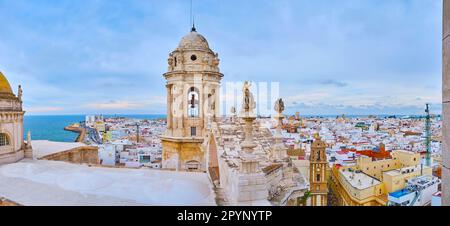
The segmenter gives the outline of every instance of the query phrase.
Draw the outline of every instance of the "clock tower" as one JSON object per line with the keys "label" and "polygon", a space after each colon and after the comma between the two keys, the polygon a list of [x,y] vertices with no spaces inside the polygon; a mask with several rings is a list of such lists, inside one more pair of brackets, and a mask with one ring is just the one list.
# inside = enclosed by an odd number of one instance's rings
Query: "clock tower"
{"label": "clock tower", "polygon": [[326,143],[320,139],[319,134],[315,134],[315,141],[311,144],[310,165],[310,183],[311,205],[314,206],[327,206],[327,200],[328,190],[326,173],[327,169],[326,147]]}

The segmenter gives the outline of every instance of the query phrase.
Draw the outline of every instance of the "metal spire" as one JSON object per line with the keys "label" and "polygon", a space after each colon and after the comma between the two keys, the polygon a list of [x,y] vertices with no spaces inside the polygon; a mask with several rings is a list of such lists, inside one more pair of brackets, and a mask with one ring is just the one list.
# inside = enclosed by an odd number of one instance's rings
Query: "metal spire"
{"label": "metal spire", "polygon": [[190,16],[192,27],[191,32],[196,32],[195,24],[195,20],[193,12],[193,0],[191,0],[190,11]]}

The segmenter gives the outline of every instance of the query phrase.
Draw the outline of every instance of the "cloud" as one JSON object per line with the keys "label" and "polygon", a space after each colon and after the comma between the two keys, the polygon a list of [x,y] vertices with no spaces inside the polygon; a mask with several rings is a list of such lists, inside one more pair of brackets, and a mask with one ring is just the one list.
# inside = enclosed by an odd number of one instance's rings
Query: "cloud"
{"label": "cloud", "polygon": [[109,101],[111,102],[101,103],[91,103],[84,106],[91,109],[100,110],[119,110],[130,109],[128,110],[139,108],[142,106],[140,104],[136,103],[121,101],[120,102],[116,101]]}
{"label": "cloud", "polygon": [[61,108],[63,107],[31,107],[29,108],[25,108],[24,110],[28,113],[52,113],[59,112],[65,109]]}
{"label": "cloud", "polygon": [[148,98],[148,100],[142,101],[128,101],[124,100],[120,101],[111,100],[107,102],[101,102],[89,103],[82,106],[91,110],[132,110],[149,108],[156,107],[161,107],[161,106],[166,104],[166,100],[165,97],[154,97],[152,98]]}
{"label": "cloud", "polygon": [[[269,82],[280,82],[280,96],[289,102],[293,111],[310,110],[315,113],[350,111],[354,113],[372,111],[380,113],[396,109],[400,112],[417,112],[425,102],[438,104],[441,100],[441,77],[442,5],[440,1],[383,1],[379,2],[352,0],[344,1],[268,0],[228,1],[212,0],[196,4],[197,30],[207,38],[212,49],[220,54],[221,62],[220,68],[225,75],[223,82],[247,80]],[[73,1],[69,0],[53,1],[0,1],[0,22],[4,35],[0,40],[0,67],[14,88],[20,83],[24,88],[24,106],[29,109],[45,109],[47,105],[56,107],[54,113],[81,114],[86,112],[165,113],[165,81],[162,75],[166,70],[168,54],[175,49],[180,40],[189,30],[189,2],[184,0],[162,1]]]}
{"label": "cloud", "polygon": [[342,88],[343,87],[349,86],[347,85],[349,84],[342,82],[338,81],[329,79],[330,80],[325,80],[321,82],[320,83],[320,84],[325,85],[331,85]]}

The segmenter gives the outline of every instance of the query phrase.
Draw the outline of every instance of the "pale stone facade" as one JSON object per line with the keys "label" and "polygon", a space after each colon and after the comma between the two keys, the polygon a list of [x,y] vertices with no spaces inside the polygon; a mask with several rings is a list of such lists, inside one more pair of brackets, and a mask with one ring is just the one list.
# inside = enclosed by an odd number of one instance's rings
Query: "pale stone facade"
{"label": "pale stone facade", "polygon": [[442,178],[442,204],[446,206],[450,206],[450,139],[450,59],[449,57],[450,51],[450,0],[444,0],[443,25],[443,91],[443,140],[442,153],[443,157]]}
{"label": "pale stone facade", "polygon": [[23,140],[24,133],[23,130],[23,117],[25,112],[22,109],[22,90],[20,86],[19,87],[17,96],[13,94],[9,83],[4,75],[0,71],[0,164],[3,164],[17,162],[25,157],[26,146]]}
{"label": "pale stone facade", "polygon": [[177,49],[170,53],[168,61],[168,72],[163,75],[167,81],[167,132],[161,137],[163,149],[163,168],[181,170],[206,170],[205,154],[201,151],[200,146],[204,139],[206,126],[219,115],[219,104],[220,82],[223,76],[220,72],[218,54],[213,52],[209,47],[208,41],[193,28],[191,32],[182,39]]}
{"label": "pale stone facade", "polygon": [[81,146],[83,147],[79,147],[64,151],[52,154],[39,158],[37,159],[42,160],[60,161],[79,164],[86,164],[97,165],[101,162],[99,162],[98,153],[98,147],[86,146]]}
{"label": "pale stone facade", "polygon": [[[242,106],[237,117],[237,109],[233,108],[231,118],[219,118],[219,101],[220,83],[223,76],[220,72],[218,54],[213,52],[205,38],[194,29],[182,39],[177,49],[169,55],[168,64],[168,72],[163,75],[167,81],[167,132],[161,137],[163,149],[163,168],[182,171],[191,170],[206,171],[214,185],[219,205],[291,205],[297,203],[298,198],[304,196],[308,182],[296,171],[287,157],[286,150],[281,138],[281,124],[276,139],[267,128],[261,127],[254,111],[256,104],[250,89],[251,84],[246,82],[243,88],[243,97]],[[280,124],[283,116],[284,104],[280,99],[276,108],[278,114],[276,119]]]}
{"label": "pale stone facade", "polygon": [[250,206],[277,205],[297,205],[299,199],[303,197],[308,189],[308,181],[297,170],[289,158],[283,154],[286,148],[279,137],[273,136],[270,130],[261,123],[261,119],[252,116],[251,95],[247,95],[247,100],[243,99],[244,107],[248,110],[242,110],[239,118],[232,117],[228,118],[223,118],[212,123],[201,150],[206,153],[207,167],[211,180],[218,192],[219,200],[217,205]]}

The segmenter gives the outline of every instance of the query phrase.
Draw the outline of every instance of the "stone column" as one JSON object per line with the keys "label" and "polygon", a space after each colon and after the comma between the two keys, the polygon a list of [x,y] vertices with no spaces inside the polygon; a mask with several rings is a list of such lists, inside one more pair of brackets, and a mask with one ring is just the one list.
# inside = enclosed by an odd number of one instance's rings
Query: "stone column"
{"label": "stone column", "polygon": [[255,117],[242,117],[245,123],[244,126],[244,130],[245,138],[241,145],[243,151],[247,154],[251,154],[253,153],[253,149],[257,146],[256,145],[253,140],[253,121],[257,118]]}
{"label": "stone column", "polygon": [[241,144],[242,151],[243,151],[241,159],[241,162],[242,172],[248,174],[256,173],[258,170],[258,162],[255,157],[253,153],[254,149],[257,145],[255,143],[253,139],[253,121],[257,118],[255,117],[250,116],[246,116],[241,118],[244,120],[244,132],[245,136],[244,140]]}
{"label": "stone column", "polygon": [[273,160],[277,161],[281,161],[285,159],[287,157],[287,153],[286,148],[282,140],[283,139],[282,132],[282,126],[283,120],[285,117],[281,112],[279,113],[277,113],[274,118],[277,120],[277,124],[275,136],[275,144],[273,147],[273,151],[272,156]]}
{"label": "stone column", "polygon": [[34,159],[33,149],[32,148],[31,137],[31,133],[32,132],[28,131],[27,136],[27,143],[25,147],[25,158]]}
{"label": "stone column", "polygon": [[442,205],[446,206],[450,206],[450,145],[450,79],[450,60],[449,56],[450,52],[450,0],[444,0],[443,3],[443,46],[443,89],[443,128],[442,135],[443,133],[442,155],[443,159],[442,176]]}
{"label": "stone column", "polygon": [[284,117],[284,115],[280,113],[277,113],[274,118],[277,120],[276,134],[275,135],[276,143],[280,143],[282,140],[282,124]]}

